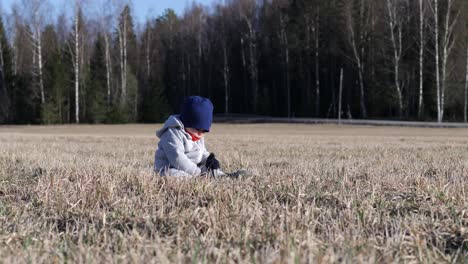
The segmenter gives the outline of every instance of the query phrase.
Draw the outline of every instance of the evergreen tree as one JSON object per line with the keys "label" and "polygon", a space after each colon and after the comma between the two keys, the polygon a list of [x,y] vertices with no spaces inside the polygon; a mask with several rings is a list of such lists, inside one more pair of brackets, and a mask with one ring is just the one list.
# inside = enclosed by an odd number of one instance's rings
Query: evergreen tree
{"label": "evergreen tree", "polygon": [[134,31],[133,19],[131,13],[130,7],[126,4],[119,17],[117,33],[118,39],[117,39],[119,50],[119,59],[120,68],[119,66],[121,88],[120,95],[120,103],[118,111],[121,116],[121,120],[125,122],[133,121],[134,123],[138,118],[138,83],[136,80],[136,70],[138,66],[138,60],[136,35]]}
{"label": "evergreen tree", "polygon": [[44,47],[43,53],[45,62],[44,69],[44,81],[45,93],[47,96],[46,104],[42,105],[41,114],[41,122],[46,124],[63,123],[64,121],[64,105],[66,93],[66,84],[65,80],[66,71],[64,70],[65,66],[62,57],[62,48],[57,36],[55,29],[51,24],[45,27],[43,35],[43,42],[49,44]]}
{"label": "evergreen tree", "polygon": [[14,86],[14,78],[12,70],[12,55],[11,48],[7,40],[6,36],[2,17],[0,17],[0,124],[5,123],[11,121],[12,115],[11,117],[12,97],[12,90]]}
{"label": "evergreen tree", "polygon": [[85,121],[91,123],[101,123],[107,120],[106,85],[106,76],[105,53],[104,38],[100,33],[95,42],[93,54],[90,61],[89,72],[87,75],[85,98],[86,106]]}
{"label": "evergreen tree", "polygon": [[17,16],[15,16],[15,32],[13,42],[14,57],[13,62],[13,69],[14,79],[11,85],[11,119],[20,124],[32,124],[40,122],[40,96],[33,84],[33,77],[31,72],[31,68],[33,64],[33,51],[31,47],[28,43],[31,32],[28,26],[23,24]]}

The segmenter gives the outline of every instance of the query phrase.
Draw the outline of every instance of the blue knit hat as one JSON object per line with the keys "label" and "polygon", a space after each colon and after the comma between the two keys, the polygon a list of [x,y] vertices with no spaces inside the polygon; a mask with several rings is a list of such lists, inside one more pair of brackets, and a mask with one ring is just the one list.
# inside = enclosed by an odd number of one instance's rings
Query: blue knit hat
{"label": "blue knit hat", "polygon": [[186,98],[181,106],[181,111],[179,117],[185,127],[189,127],[204,130],[209,133],[212,122],[213,114],[213,106],[212,102],[208,99],[203,97],[197,96],[190,96]]}

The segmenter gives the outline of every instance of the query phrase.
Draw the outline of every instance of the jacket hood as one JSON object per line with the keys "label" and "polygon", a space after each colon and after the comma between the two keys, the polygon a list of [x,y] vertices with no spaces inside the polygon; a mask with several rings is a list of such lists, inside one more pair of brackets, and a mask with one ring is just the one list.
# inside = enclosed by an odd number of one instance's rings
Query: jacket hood
{"label": "jacket hood", "polygon": [[160,138],[169,128],[179,128],[183,130],[184,129],[184,125],[181,120],[180,121],[179,115],[172,115],[167,119],[162,128],[156,131],[156,136]]}

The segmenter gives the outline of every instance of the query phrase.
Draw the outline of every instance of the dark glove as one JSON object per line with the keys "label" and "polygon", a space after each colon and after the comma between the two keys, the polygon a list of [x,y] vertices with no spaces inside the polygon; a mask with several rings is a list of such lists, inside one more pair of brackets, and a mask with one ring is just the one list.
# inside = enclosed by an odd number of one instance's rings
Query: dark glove
{"label": "dark glove", "polygon": [[215,158],[215,154],[211,152],[206,161],[206,165],[207,169],[214,170],[218,169],[220,168],[220,164],[218,160]]}

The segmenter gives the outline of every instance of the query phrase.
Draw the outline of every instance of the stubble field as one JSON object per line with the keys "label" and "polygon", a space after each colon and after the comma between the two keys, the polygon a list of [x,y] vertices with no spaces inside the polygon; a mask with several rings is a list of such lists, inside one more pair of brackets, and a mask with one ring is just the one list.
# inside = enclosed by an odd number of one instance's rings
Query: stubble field
{"label": "stubble field", "polygon": [[257,125],[236,125],[216,124],[206,138],[208,149],[217,154],[226,172],[247,167],[254,175],[241,180],[221,179],[179,179],[154,176],[151,169],[157,140],[153,133],[160,125],[14,127],[0,127],[0,262],[30,262],[145,263],[188,262],[247,263],[412,262],[419,263],[468,262],[468,129],[432,129],[314,125],[265,124]]}

